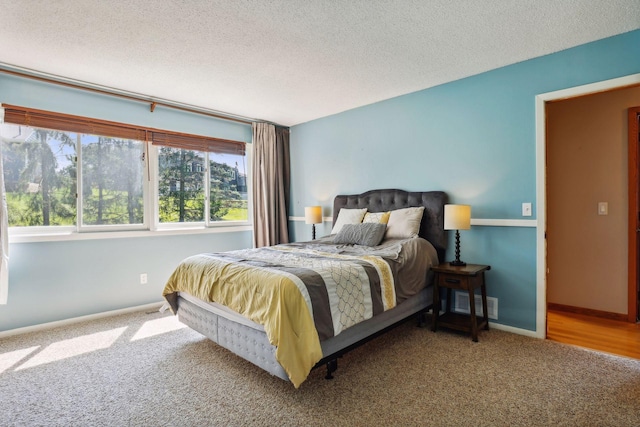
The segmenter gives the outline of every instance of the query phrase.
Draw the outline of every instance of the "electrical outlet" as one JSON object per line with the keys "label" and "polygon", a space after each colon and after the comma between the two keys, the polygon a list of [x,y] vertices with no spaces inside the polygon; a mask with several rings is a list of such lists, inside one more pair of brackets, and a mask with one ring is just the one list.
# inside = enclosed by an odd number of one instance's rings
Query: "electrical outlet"
{"label": "electrical outlet", "polygon": [[147,273],[144,273],[140,274],[140,284],[147,284],[148,280]]}

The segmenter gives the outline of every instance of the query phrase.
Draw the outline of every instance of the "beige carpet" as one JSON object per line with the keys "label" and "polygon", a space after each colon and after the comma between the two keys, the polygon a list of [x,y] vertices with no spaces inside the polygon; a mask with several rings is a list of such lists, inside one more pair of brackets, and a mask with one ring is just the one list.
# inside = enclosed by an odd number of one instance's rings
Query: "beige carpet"
{"label": "beige carpet", "polygon": [[389,426],[640,426],[640,361],[596,353],[548,341],[534,339],[494,330],[481,333],[479,343],[473,343],[467,336],[443,330],[435,333],[408,323],[341,358],[333,381],[324,380],[324,369],[315,370],[299,389],[251,365],[180,324],[169,314],[139,312],[0,340],[0,426],[242,426],[246,425],[325,426]]}

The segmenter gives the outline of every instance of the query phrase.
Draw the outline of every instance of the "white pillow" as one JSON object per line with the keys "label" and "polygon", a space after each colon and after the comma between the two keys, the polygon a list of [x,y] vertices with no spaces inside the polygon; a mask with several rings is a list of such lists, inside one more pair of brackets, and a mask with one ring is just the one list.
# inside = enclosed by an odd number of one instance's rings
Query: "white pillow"
{"label": "white pillow", "polygon": [[356,224],[361,223],[364,217],[367,210],[366,208],[358,209],[353,209],[341,208],[338,215],[337,219],[332,229],[331,234],[337,234],[340,230],[345,224]]}
{"label": "white pillow", "polygon": [[420,225],[425,207],[411,207],[396,210],[392,210],[389,219],[385,236],[385,239],[396,238],[410,238],[418,236]]}

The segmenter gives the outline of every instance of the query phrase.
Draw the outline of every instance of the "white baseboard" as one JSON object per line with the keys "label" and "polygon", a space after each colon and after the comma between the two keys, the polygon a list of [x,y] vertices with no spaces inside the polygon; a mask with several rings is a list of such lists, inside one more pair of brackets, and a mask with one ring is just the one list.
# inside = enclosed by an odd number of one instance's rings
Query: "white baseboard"
{"label": "white baseboard", "polygon": [[539,338],[543,339],[545,338],[544,334],[542,337],[537,331],[525,330],[527,329],[518,328],[497,323],[489,322],[490,328],[504,331],[520,335],[522,335],[534,338]]}
{"label": "white baseboard", "polygon": [[159,309],[163,304],[163,302],[158,302],[138,306],[104,312],[88,315],[41,324],[4,331],[0,331],[0,339],[16,335],[33,332],[36,332],[81,322],[119,315],[139,311],[155,309]]}
{"label": "white baseboard", "polygon": [[[62,320],[36,325],[4,331],[0,331],[0,339],[16,335],[41,331],[71,324],[124,314],[138,311],[158,309],[163,306],[163,302],[157,302],[138,306],[104,312]],[[516,334],[523,335],[535,338],[546,338],[541,336],[537,332],[509,326],[497,323],[489,322],[490,328]]]}

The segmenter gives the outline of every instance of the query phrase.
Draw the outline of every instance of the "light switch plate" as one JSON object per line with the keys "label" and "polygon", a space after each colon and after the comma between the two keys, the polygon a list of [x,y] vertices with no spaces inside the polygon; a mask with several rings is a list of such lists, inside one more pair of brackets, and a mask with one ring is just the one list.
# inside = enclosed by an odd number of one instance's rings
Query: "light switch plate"
{"label": "light switch plate", "polygon": [[608,202],[599,202],[598,205],[598,215],[608,215]]}
{"label": "light switch plate", "polygon": [[532,204],[530,203],[522,203],[522,216],[532,216]]}

